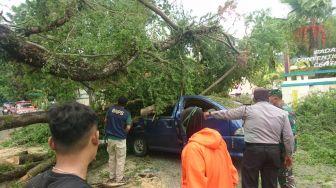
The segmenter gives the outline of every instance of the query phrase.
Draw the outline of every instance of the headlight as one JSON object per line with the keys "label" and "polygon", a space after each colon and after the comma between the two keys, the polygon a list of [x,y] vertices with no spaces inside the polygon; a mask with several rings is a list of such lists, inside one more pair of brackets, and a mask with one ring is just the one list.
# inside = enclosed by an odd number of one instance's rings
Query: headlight
{"label": "headlight", "polygon": [[240,129],[237,129],[234,133],[235,136],[244,136],[244,129],[242,128],[238,128]]}

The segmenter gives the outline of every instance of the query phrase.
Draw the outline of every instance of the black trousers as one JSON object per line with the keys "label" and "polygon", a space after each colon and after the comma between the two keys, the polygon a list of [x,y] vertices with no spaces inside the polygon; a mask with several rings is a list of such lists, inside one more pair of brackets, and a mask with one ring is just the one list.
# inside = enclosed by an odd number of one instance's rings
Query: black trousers
{"label": "black trousers", "polygon": [[246,143],[246,148],[244,152],[243,158],[242,169],[242,188],[258,188],[259,172],[261,175],[261,180],[262,188],[277,188],[277,183],[278,171],[281,165],[280,154],[280,150],[279,145],[275,144],[254,144]]}

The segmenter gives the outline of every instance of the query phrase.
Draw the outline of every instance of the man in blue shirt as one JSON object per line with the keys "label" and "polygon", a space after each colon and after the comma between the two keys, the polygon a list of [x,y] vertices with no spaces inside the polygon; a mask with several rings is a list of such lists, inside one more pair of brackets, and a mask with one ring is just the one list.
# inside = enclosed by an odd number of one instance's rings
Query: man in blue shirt
{"label": "man in blue shirt", "polygon": [[130,130],[132,121],[130,112],[128,112],[125,108],[128,100],[124,97],[120,97],[118,100],[118,104],[110,107],[107,112],[105,120],[106,124],[106,128],[107,144],[107,150],[109,154],[109,163],[110,179],[107,183],[113,183],[124,184],[128,180],[124,176],[124,170],[126,155],[126,139],[128,131]]}

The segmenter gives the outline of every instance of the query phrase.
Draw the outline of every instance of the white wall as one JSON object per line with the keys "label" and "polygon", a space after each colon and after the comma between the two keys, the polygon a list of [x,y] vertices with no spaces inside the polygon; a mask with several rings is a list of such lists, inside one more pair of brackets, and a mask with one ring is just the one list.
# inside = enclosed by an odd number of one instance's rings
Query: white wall
{"label": "white wall", "polygon": [[[283,95],[283,99],[286,103],[294,105],[308,95],[313,92],[325,92],[331,89],[336,89],[336,84],[332,84],[324,85],[326,81],[327,82],[336,82],[336,77],[329,78],[309,79],[308,79],[305,75],[303,80],[300,79],[284,81],[283,84],[308,84],[308,85],[296,86],[289,86],[287,87],[283,86],[282,89]],[[309,85],[309,83],[313,84]],[[322,84],[317,84],[320,83]]]}

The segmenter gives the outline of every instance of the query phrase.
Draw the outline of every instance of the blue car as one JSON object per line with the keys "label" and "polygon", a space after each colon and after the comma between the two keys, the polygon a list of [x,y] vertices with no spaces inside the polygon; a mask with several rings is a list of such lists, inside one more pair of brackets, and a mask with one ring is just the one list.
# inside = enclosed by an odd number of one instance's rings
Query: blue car
{"label": "blue car", "polygon": [[[155,116],[140,118],[137,122],[133,124],[128,136],[128,143],[135,155],[140,156],[146,155],[149,150],[179,153],[182,151],[186,138],[185,132],[181,131],[180,119],[181,113],[184,109],[194,106],[202,108],[203,111],[226,110],[224,106],[204,96],[182,96],[176,104],[176,105],[169,108],[162,115],[157,117]],[[245,145],[244,138],[244,134],[241,120],[221,120],[210,118],[205,121],[205,126],[217,130],[222,136],[226,143],[231,156],[235,158],[242,158]]]}

